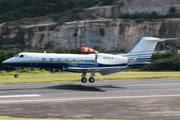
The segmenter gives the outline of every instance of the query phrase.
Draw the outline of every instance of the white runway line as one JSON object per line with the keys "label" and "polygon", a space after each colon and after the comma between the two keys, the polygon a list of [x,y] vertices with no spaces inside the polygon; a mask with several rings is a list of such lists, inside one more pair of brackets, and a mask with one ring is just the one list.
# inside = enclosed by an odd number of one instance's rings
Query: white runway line
{"label": "white runway line", "polygon": [[0,98],[12,98],[25,97],[37,97],[42,95],[34,94],[27,94],[25,95],[8,95],[0,96]]}
{"label": "white runway line", "polygon": [[86,100],[95,100],[110,99],[125,99],[140,98],[151,98],[166,97],[180,97],[180,94],[176,94],[178,95],[157,95],[141,96],[129,96],[113,97],[100,97],[84,98],[68,98],[60,99],[62,98],[56,99],[47,99],[31,100],[21,100],[5,101],[0,101],[0,103],[17,103],[32,102],[46,102],[59,101],[63,102],[64,101],[71,101]]}

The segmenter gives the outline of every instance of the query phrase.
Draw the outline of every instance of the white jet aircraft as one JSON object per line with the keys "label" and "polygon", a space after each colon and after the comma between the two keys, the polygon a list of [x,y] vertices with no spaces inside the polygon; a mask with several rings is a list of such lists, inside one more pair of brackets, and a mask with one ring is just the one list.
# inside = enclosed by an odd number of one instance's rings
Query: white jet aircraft
{"label": "white jet aircraft", "polygon": [[37,68],[54,69],[58,69],[73,72],[77,72],[82,73],[82,77],[81,81],[86,84],[87,80],[86,76],[87,72],[91,72],[91,74],[89,80],[90,83],[92,83],[96,80],[92,77],[95,77],[95,72],[99,72],[102,75],[106,75],[118,72],[120,72],[120,69],[128,68],[141,67],[141,66],[149,64],[150,59],[157,44],[159,42],[167,40],[173,40],[176,38],[165,38],[165,39],[150,37],[143,37],[130,52],[126,54],[118,55],[100,53],[85,55],[87,54],[66,54],[44,53],[28,53],[26,52],[20,53],[13,57],[2,62],[2,63],[7,65],[8,66],[17,67],[16,73],[14,76],[16,79],[18,76],[17,72],[18,73],[21,68],[29,67],[30,68]]}

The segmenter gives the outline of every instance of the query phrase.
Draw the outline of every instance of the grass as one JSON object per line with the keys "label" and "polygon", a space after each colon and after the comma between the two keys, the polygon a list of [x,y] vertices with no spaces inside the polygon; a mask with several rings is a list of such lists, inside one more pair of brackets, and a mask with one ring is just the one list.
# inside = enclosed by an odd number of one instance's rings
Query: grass
{"label": "grass", "polygon": [[[80,81],[81,77],[81,73],[74,73],[66,72],[68,73],[61,72],[63,73],[57,73],[35,74],[19,74],[19,77],[15,79],[13,75],[1,75],[0,78],[0,84],[9,83],[14,83],[31,82],[56,82],[73,81]],[[180,72],[119,72],[121,73],[117,73],[105,76],[102,76],[98,73],[96,73],[96,75],[95,79],[97,80],[122,79],[135,79],[152,78],[180,78]],[[90,77],[90,73],[88,73],[87,76],[88,79]]]}
{"label": "grass", "polygon": [[66,119],[52,118],[38,118],[40,119],[34,118],[20,118],[10,117],[4,116],[0,116],[0,120],[116,120],[114,119]]}

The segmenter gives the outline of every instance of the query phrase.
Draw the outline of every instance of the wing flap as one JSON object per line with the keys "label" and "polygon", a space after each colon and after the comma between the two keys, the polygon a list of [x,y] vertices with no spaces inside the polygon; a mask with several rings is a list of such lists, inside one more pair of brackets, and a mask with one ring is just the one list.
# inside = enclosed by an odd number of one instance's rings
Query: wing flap
{"label": "wing flap", "polygon": [[65,68],[68,70],[95,70],[93,69],[97,70],[110,69],[119,69],[126,68],[126,66],[117,66],[113,67],[86,67],[88,68],[80,67],[71,67]]}
{"label": "wing flap", "polygon": [[117,69],[110,69],[100,70],[99,72],[102,76],[111,74],[115,73],[120,72],[120,70],[116,68]]}

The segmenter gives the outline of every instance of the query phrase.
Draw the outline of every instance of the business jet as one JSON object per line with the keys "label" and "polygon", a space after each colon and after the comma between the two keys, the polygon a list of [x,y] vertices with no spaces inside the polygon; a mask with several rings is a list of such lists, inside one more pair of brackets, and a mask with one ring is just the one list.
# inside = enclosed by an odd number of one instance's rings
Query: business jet
{"label": "business jet", "polygon": [[18,77],[18,73],[22,67],[23,68],[27,67],[30,68],[39,68],[52,69],[56,69],[73,72],[77,72],[82,73],[82,77],[81,81],[84,83],[88,82],[86,76],[87,72],[91,73],[89,80],[90,83],[92,83],[96,80],[94,79],[95,75],[95,72],[99,72],[102,75],[107,75],[115,73],[120,72],[121,69],[130,68],[141,67],[141,66],[149,64],[150,59],[156,46],[158,42],[161,42],[167,40],[173,40],[176,38],[168,38],[164,39],[151,37],[143,37],[129,53],[120,55],[107,54],[103,53],[99,53],[96,51],[92,49],[88,48],[82,48],[83,52],[90,51],[94,52],[96,54],[65,54],[45,53],[47,52],[41,53],[28,53],[26,52],[20,53],[11,58],[4,61],[2,63],[8,66],[16,67],[17,68],[16,73],[14,76],[16,78]]}

